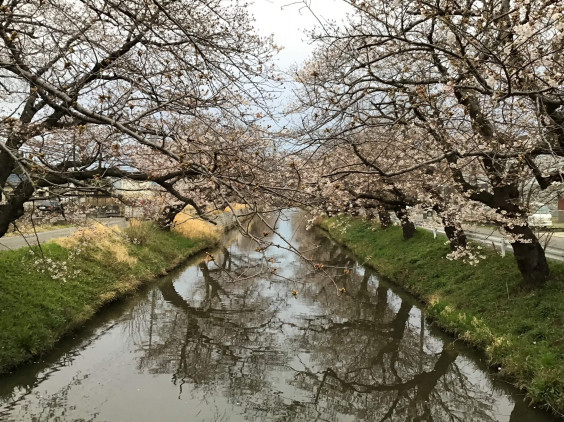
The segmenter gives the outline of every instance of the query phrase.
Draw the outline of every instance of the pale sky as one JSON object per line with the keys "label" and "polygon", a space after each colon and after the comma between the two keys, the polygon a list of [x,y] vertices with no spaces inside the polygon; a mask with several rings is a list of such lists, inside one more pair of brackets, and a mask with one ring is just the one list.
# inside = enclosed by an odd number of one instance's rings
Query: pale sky
{"label": "pale sky", "polygon": [[[279,113],[283,113],[289,103],[293,101],[293,85],[291,72],[293,67],[300,67],[305,60],[309,57],[314,48],[308,41],[308,37],[303,30],[310,30],[329,20],[341,23],[352,8],[342,0],[306,0],[311,10],[306,9],[303,0],[254,0],[254,4],[249,5],[250,12],[256,19],[255,26],[258,32],[264,36],[274,35],[274,43],[285,48],[274,59],[280,71],[289,74],[284,85],[279,87],[281,90],[277,99],[272,103],[272,107]],[[299,123],[299,116],[279,116],[275,120],[265,119],[265,124],[269,124],[278,129]]]}
{"label": "pale sky", "polygon": [[[263,35],[274,34],[275,44],[285,47],[278,55],[277,60],[282,71],[287,69],[294,64],[300,64],[309,56],[313,48],[308,42],[304,29],[310,29],[319,24],[314,15],[305,7],[303,1],[281,0],[254,0],[254,4],[250,5],[250,11],[255,17],[257,30]],[[351,7],[341,0],[306,0],[312,10],[321,21],[327,20],[342,21]]]}

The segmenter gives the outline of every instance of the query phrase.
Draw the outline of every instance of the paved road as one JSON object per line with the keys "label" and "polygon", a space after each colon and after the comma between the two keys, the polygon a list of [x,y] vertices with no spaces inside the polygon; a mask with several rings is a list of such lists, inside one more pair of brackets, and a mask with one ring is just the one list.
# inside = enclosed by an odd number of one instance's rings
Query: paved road
{"label": "paved road", "polygon": [[[511,253],[512,249],[509,243],[501,234],[497,229],[492,229],[481,227],[472,226],[470,227],[465,227],[465,234],[472,240],[481,242],[492,247],[495,245],[496,250],[501,251],[502,249],[502,242],[504,242],[504,247],[506,252]],[[547,247],[545,249],[547,257],[556,260],[564,261],[564,233],[560,232],[550,233],[545,232],[543,233],[537,234],[542,245]],[[437,233],[444,236],[444,232],[441,228],[437,227]],[[417,226],[432,231],[432,227],[421,226]]]}
{"label": "paved road", "polygon": [[[34,235],[6,237],[0,238],[0,250],[5,250],[16,249],[30,245],[33,246],[37,245],[37,240],[38,238],[40,245],[50,240],[57,238],[68,236],[78,229],[75,226],[70,228],[66,228],[44,232],[37,233],[37,237]],[[109,226],[127,227],[128,223],[124,218],[102,218],[96,220],[99,222]]]}

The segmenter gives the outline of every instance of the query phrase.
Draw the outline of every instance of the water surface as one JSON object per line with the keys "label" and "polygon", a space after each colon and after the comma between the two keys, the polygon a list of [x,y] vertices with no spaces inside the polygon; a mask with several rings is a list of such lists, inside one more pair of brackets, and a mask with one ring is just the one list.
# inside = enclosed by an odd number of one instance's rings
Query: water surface
{"label": "water surface", "polygon": [[[255,242],[236,234],[212,255],[215,260],[207,263],[203,254],[185,267],[134,296],[109,307],[74,335],[63,340],[51,354],[0,379],[0,420],[15,421],[554,421],[553,417],[526,406],[522,394],[491,375],[483,361],[464,346],[427,325],[417,302],[358,263],[347,251],[318,232],[305,230],[304,218],[298,213],[290,213],[276,223],[283,236],[293,241],[305,255],[324,266],[319,272],[286,250],[274,247],[257,253]],[[260,237],[265,227],[255,223],[252,230]]]}

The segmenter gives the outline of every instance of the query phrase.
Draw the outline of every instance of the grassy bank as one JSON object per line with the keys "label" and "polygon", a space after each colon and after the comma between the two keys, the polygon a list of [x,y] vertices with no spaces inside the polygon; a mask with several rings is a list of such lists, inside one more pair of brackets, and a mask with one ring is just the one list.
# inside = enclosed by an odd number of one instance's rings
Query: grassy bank
{"label": "grassy bank", "polygon": [[481,250],[486,258],[474,266],[446,259],[449,248],[444,244],[445,238],[433,239],[433,235],[420,229],[412,240],[402,242],[401,229],[396,227],[383,231],[365,220],[343,217],[334,217],[320,222],[320,226],[327,230],[334,239],[350,248],[358,257],[376,270],[382,276],[401,285],[426,302],[429,315],[444,329],[485,351],[492,364],[496,365],[503,375],[510,376],[519,387],[526,389],[530,398],[535,402],[542,403],[558,414],[564,414],[564,263],[551,262],[552,276],[546,286],[532,293],[519,293],[516,289],[520,276],[512,255],[502,258],[492,250]]}
{"label": "grassy bank", "polygon": [[216,240],[204,237],[190,239],[178,233],[166,233],[158,230],[148,223],[135,224],[124,232],[102,226],[81,230],[70,237],[43,245],[42,252],[37,248],[0,252],[0,373],[5,372],[16,365],[51,348],[59,338],[84,322],[105,304],[119,297],[132,292],[142,284],[163,274],[182,263],[187,257],[211,245]]}

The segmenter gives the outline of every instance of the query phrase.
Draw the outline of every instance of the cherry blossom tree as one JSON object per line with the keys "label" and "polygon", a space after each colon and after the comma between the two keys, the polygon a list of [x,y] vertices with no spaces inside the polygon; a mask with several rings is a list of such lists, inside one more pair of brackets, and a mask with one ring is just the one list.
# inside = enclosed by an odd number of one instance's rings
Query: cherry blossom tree
{"label": "cherry blossom tree", "polygon": [[[11,223],[23,214],[25,204],[39,187],[49,187],[52,193],[71,195],[75,190],[102,189],[119,197],[104,180],[124,178],[151,183],[178,203],[192,205],[201,213],[192,191],[195,184],[209,183],[221,169],[219,154],[230,155],[242,143],[229,141],[265,115],[276,76],[268,63],[276,47],[271,40],[256,36],[245,5],[237,1],[207,0],[0,0],[0,185],[4,198],[0,208],[0,237]],[[18,182],[11,191],[6,190],[8,177],[18,174]]]}
{"label": "cherry blossom tree", "polygon": [[[302,84],[299,110],[310,112],[304,123],[310,143],[327,144],[329,139],[347,136],[374,126],[387,132],[400,158],[391,163],[384,160],[367,163],[378,177],[397,178],[414,171],[427,179],[449,177],[449,188],[456,190],[456,201],[437,202],[433,209],[448,215],[465,214],[465,208],[480,212],[483,221],[495,221],[508,236],[526,287],[534,287],[546,281],[550,270],[542,248],[526,219],[530,211],[526,198],[531,188],[543,190],[553,188],[561,183],[564,131],[562,49],[564,45],[564,20],[562,3],[553,1],[521,1],[499,0],[460,3],[448,1],[427,2],[409,1],[347,1],[355,10],[346,26],[327,25],[312,35],[319,47],[313,58],[296,76]],[[432,194],[442,193],[431,188],[419,196]]]}

